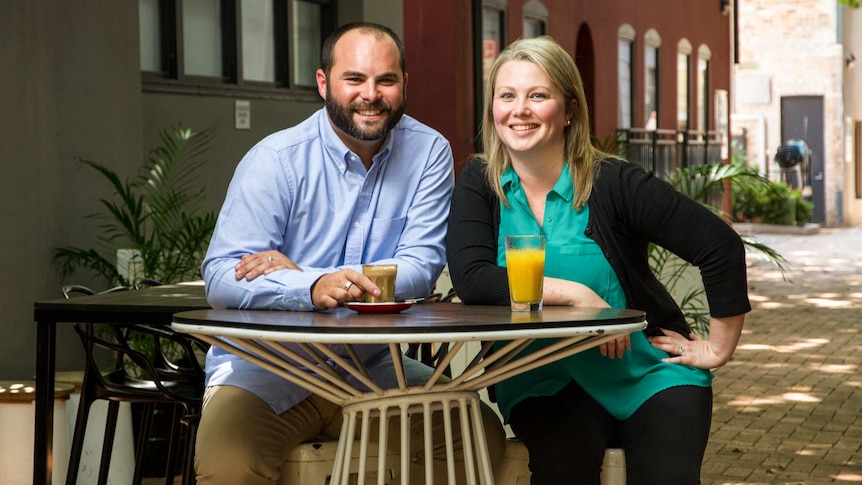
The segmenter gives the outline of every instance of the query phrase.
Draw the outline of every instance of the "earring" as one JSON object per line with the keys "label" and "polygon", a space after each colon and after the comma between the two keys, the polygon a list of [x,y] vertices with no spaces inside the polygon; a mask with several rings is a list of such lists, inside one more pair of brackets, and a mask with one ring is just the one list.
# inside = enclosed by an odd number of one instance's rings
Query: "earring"
{"label": "earring", "polygon": [[567,120],[565,124],[565,126],[570,126],[571,124],[571,120]]}

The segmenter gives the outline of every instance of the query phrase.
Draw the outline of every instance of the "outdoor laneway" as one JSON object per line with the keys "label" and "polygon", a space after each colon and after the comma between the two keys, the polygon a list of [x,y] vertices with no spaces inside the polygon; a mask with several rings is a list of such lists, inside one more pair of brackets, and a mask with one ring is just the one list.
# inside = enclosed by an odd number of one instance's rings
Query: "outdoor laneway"
{"label": "outdoor laneway", "polygon": [[733,361],[716,372],[712,437],[706,453],[702,484],[791,484],[862,483],[862,246],[862,228],[824,229],[813,235],[764,235],[755,237],[786,257],[791,266],[786,282],[775,268],[749,254],[749,288],[754,310],[747,317],[744,331]]}

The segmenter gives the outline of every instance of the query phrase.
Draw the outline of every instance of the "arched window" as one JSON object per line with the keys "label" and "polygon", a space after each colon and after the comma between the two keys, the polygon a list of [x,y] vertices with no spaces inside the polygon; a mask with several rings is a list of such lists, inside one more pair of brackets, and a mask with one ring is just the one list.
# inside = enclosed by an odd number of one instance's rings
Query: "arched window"
{"label": "arched window", "polygon": [[687,131],[690,127],[690,75],[692,46],[688,40],[682,38],[677,46],[677,130],[682,131]]}
{"label": "arched window", "polygon": [[660,107],[660,54],[661,38],[655,29],[649,29],[644,36],[644,114],[644,126],[650,129],[658,128],[658,123]]}
{"label": "arched window", "polygon": [[523,6],[523,38],[530,38],[537,37],[548,33],[548,18],[549,16],[547,8],[538,0],[531,0]]}
{"label": "arched window", "polygon": [[702,45],[698,48],[697,69],[697,108],[698,130],[705,132],[709,130],[710,111],[711,73],[710,65],[711,59],[711,51],[706,45]]}
{"label": "arched window", "polygon": [[636,36],[634,28],[628,24],[623,24],[618,31],[618,128],[626,129],[631,128],[634,124],[634,95],[635,91],[634,80],[634,48]]}

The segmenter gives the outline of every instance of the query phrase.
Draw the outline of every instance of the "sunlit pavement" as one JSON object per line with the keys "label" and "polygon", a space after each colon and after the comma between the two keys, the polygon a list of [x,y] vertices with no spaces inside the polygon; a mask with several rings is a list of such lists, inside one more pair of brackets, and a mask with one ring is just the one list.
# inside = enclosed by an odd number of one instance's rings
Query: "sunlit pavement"
{"label": "sunlit pavement", "polygon": [[791,484],[862,483],[862,316],[862,228],[824,229],[813,235],[763,235],[754,237],[783,255],[791,265],[785,280],[780,270],[749,253],[749,290],[754,310],[747,316],[742,338],[732,361],[723,368],[716,370],[713,423],[702,474],[702,484]]}

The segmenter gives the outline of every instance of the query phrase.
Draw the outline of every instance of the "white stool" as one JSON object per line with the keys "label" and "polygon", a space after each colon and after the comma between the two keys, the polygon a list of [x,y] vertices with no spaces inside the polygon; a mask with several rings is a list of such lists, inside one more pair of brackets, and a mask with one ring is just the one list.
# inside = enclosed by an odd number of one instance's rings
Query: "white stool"
{"label": "white stool", "polygon": [[[0,482],[4,485],[29,485],[33,483],[33,461],[35,410],[35,381],[0,381],[0,437]],[[55,389],[53,447],[53,454],[47,458],[53,463],[52,483],[64,483],[68,466],[69,448],[66,415],[66,402],[74,389],[72,385],[56,382]]]}
{"label": "white stool", "polygon": [[[283,466],[280,485],[328,485],[338,444],[335,439],[324,439],[318,441],[302,444],[289,455]],[[494,471],[496,485],[530,485],[529,456],[526,448],[520,441],[509,439],[506,443],[503,460]],[[625,459],[623,449],[610,448],[606,450],[602,468],[601,485],[625,485],[626,481]],[[354,452],[351,462],[351,474],[357,474],[358,441],[353,448]],[[390,470],[389,476],[397,476],[397,470]],[[360,484],[365,483],[358,480],[350,482]],[[387,463],[398,463],[390,458]],[[376,473],[376,467],[367,471]],[[371,460],[371,466],[375,460]]]}
{"label": "white stool", "polygon": [[[302,444],[290,453],[282,466],[280,485],[328,485],[331,480],[334,461],[338,447],[338,440],[324,438],[320,440]],[[377,483],[368,478],[364,481],[358,481],[359,454],[360,444],[358,440],[353,447],[350,467],[351,483],[363,484],[367,483]],[[368,475],[377,476],[377,450],[373,447],[368,450],[370,459],[366,471]],[[390,468],[398,463],[397,457],[390,453],[386,461],[390,469],[385,475],[392,477],[398,475],[398,470]]]}
{"label": "white stool", "polygon": [[[134,436],[130,402],[122,402],[120,405],[107,483],[111,485],[126,485],[132,483],[134,476],[135,461],[134,446]],[[97,483],[100,470],[100,462],[107,416],[108,401],[98,400],[92,404],[85,434],[76,485],[92,485]],[[66,408],[66,419],[68,423],[68,446],[71,447],[72,436],[76,421],[81,389],[83,382],[84,370],[55,373],[55,381],[71,384],[74,388]]]}
{"label": "white stool", "polygon": [[617,448],[607,448],[605,454],[602,468],[601,485],[626,485],[626,474],[624,450]]}
{"label": "white stool", "polygon": [[[495,479],[496,485],[530,485],[529,457],[526,447],[519,441],[509,439],[506,444],[503,461],[495,471]],[[623,449],[610,448],[606,450],[602,466],[601,485],[625,485],[626,481],[625,459]]]}
{"label": "white stool", "polygon": [[530,485],[529,456],[526,447],[519,441],[512,439],[507,439],[504,451],[504,456],[502,461],[495,470],[494,476],[497,485]]}

